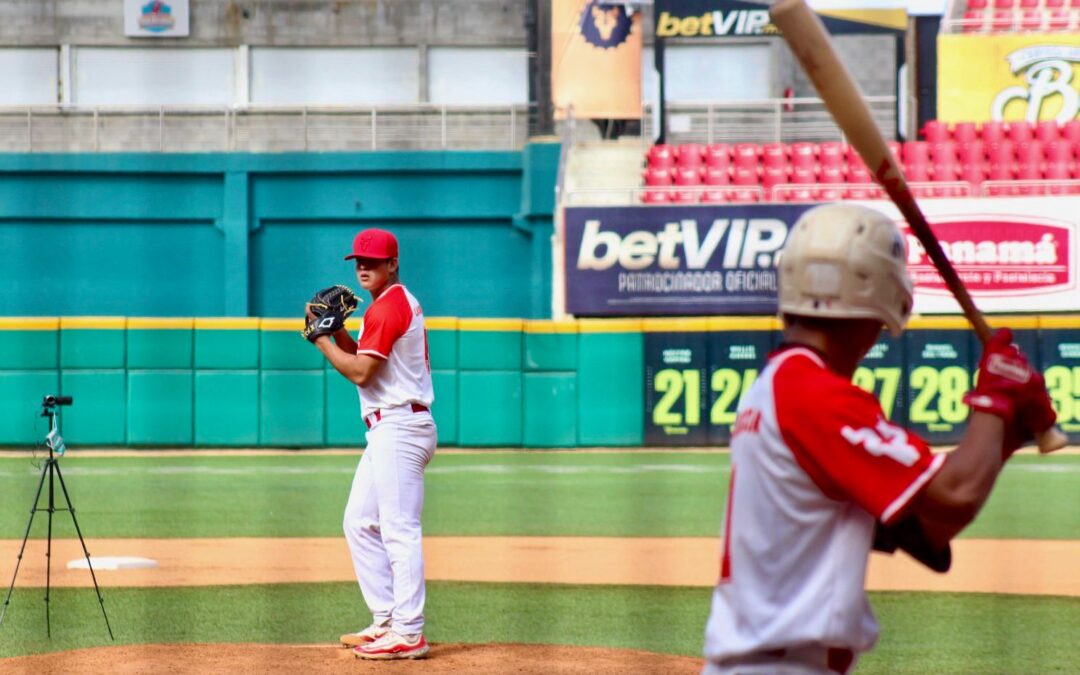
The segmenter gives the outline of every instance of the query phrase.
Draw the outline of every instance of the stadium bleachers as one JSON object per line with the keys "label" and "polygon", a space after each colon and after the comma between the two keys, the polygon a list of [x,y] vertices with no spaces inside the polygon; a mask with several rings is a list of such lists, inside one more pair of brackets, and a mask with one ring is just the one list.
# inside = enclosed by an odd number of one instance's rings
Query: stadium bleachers
{"label": "stadium bleachers", "polygon": [[[646,203],[745,203],[763,201],[817,201],[876,198],[883,194],[854,148],[838,142],[806,143],[741,143],[733,144],[685,144],[677,146],[653,145],[646,154],[641,200]],[[924,140],[889,143],[894,155],[899,159],[914,193],[921,197],[951,197],[989,195],[1080,194],[1080,118],[1064,124],[1048,121],[1032,124],[1025,122],[946,123],[930,120],[920,132]]]}
{"label": "stadium bleachers", "polygon": [[961,7],[956,22],[960,32],[969,33],[1061,32],[1080,30],[1080,0],[967,0],[966,6]]}

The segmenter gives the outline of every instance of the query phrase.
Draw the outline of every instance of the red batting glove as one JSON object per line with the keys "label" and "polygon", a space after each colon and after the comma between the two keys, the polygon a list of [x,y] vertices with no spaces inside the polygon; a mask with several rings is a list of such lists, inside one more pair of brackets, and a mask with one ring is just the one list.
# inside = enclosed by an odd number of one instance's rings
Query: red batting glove
{"label": "red batting glove", "polygon": [[964,400],[972,409],[1001,417],[1006,424],[1003,451],[1006,458],[1024,443],[1033,439],[1035,435],[1049,429],[1056,420],[1042,375],[1033,369],[1027,359],[1012,342],[1013,335],[1010,329],[999,329],[985,346],[976,388],[965,395]]}

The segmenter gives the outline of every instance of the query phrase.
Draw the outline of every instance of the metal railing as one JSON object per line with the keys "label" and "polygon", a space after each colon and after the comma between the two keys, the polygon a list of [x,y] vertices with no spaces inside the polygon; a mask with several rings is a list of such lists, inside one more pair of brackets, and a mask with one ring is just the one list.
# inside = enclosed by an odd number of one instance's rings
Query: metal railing
{"label": "metal railing", "polygon": [[530,118],[536,111],[528,105],[482,107],[415,105],[360,108],[308,107],[211,108],[205,107],[0,107],[0,152],[204,152],[227,151],[258,152],[348,151],[406,149],[514,150],[523,147],[527,139]]}
{"label": "metal railing", "polygon": [[[741,142],[799,142],[845,141],[844,136],[821,100],[816,98],[783,98],[755,101],[699,103],[667,102],[668,127],[667,142],[673,144],[686,143]],[[894,137],[897,129],[897,104],[895,96],[872,96],[865,99],[876,122],[888,139]],[[652,129],[654,115],[658,113],[650,103],[643,107],[642,129]]]}

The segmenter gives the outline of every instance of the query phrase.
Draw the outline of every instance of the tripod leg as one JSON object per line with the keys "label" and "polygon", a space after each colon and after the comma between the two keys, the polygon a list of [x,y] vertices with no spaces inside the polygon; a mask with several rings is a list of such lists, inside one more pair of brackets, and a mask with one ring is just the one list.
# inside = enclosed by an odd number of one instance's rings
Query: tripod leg
{"label": "tripod leg", "polygon": [[48,464],[42,468],[34,500],[30,511],[30,515],[19,552],[17,558],[17,562],[10,586],[1,611],[0,612],[0,625],[2,625],[13,591],[14,586],[31,528],[34,516],[36,512],[46,474],[48,470]]}
{"label": "tripod leg", "polygon": [[107,628],[110,638],[114,640],[113,632],[104,606],[104,602],[97,582],[96,577],[85,542],[76,518],[75,509],[70,498],[60,470],[59,464],[56,464],[55,469],[56,475],[60,483],[64,498],[67,504],[67,509],[71,516],[91,574],[95,589]]}
{"label": "tripod leg", "polygon": [[51,585],[51,548],[53,516],[55,511],[54,494],[54,473],[58,467],[53,460],[49,464],[48,514],[46,562],[47,562],[46,576],[45,603],[46,614],[47,636],[51,638],[50,608],[49,604]]}

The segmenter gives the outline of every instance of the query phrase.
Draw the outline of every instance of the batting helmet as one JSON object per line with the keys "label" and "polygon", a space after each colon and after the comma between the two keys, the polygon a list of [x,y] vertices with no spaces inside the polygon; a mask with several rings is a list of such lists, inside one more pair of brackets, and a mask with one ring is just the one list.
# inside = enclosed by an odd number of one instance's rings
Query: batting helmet
{"label": "batting helmet", "polygon": [[894,222],[875,210],[861,206],[840,203],[816,207],[806,212],[796,223],[786,242],[779,263],[779,308],[781,313],[824,318],[877,318],[883,322],[894,336],[900,335],[910,315],[912,307],[912,283],[906,269],[904,240]]}

